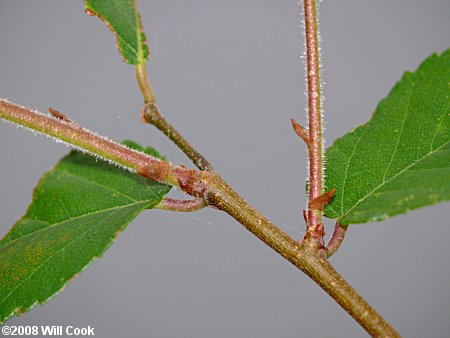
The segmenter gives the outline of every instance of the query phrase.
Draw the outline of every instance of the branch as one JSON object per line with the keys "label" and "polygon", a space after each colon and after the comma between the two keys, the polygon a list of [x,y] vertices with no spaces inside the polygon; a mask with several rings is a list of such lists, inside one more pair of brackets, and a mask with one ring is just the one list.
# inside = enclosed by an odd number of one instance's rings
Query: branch
{"label": "branch", "polygon": [[[321,104],[320,69],[319,57],[318,38],[317,16],[316,11],[316,0],[304,0],[305,31],[306,43],[307,65],[308,103],[309,133],[308,141],[309,161],[309,202],[322,195],[323,183],[323,166]],[[313,236],[323,245],[322,235],[316,231],[322,222],[322,211],[308,209],[307,235]]]}
{"label": "branch", "polygon": [[261,240],[310,277],[359,323],[370,335],[378,337],[400,337],[393,327],[387,322],[360,296],[328,262],[324,255],[320,255],[320,248],[316,240],[303,240],[301,244],[290,237],[274,225],[250,205],[240,196],[220,177],[216,173],[200,172],[198,177],[207,187],[207,199],[218,208],[226,212],[240,223]]}
{"label": "branch", "polygon": [[[188,170],[181,166],[176,166],[128,148],[91,132],[66,118],[55,118],[22,107],[4,100],[0,100],[0,118],[56,138],[68,143],[78,149],[121,165],[150,179],[172,185],[197,198],[201,198],[208,204],[226,212],[240,223],[261,240],[306,274],[312,279],[351,315],[369,333],[374,336],[399,337],[398,333],[348,284],[328,262],[316,240],[306,239],[299,243],[290,237],[278,228],[249,204],[240,196],[215,172]],[[54,113],[58,116],[63,114]]]}
{"label": "branch", "polygon": [[162,132],[181,149],[190,160],[201,170],[213,171],[212,165],[168,122],[160,112],[156,104],[156,100],[147,75],[146,64],[136,65],[136,78],[144,98],[144,107],[142,111],[142,121],[153,125]]}

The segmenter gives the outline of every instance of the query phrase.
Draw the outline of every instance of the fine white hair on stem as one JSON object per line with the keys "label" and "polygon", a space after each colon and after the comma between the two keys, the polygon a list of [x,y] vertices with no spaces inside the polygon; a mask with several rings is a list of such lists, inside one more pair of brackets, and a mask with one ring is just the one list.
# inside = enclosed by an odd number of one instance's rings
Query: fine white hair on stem
{"label": "fine white hair on stem", "polygon": [[[105,141],[111,145],[118,147],[127,148],[126,152],[138,154],[157,160],[155,157],[134,149],[129,148],[106,137],[102,136],[83,127],[70,120],[63,120],[55,118],[41,112],[14,104],[5,99],[0,100],[5,103],[16,106],[19,109],[23,109],[36,117],[38,117],[44,121],[50,122],[52,119],[57,120],[61,127],[71,128],[72,132],[76,133],[81,132],[85,133],[94,137],[98,140],[102,140]],[[63,137],[59,139],[59,136],[49,135],[46,133],[32,128],[26,124],[17,123],[14,118],[8,118],[11,116],[5,113],[6,115],[0,117],[0,119],[19,128],[31,131],[34,134],[44,136],[58,143],[63,144],[76,150],[90,155],[97,159],[102,160],[131,172],[136,172],[135,168],[108,158],[107,158],[101,154],[97,154],[81,145],[65,141]]]}
{"label": "fine white hair on stem", "polygon": [[30,132],[37,136],[40,136],[51,140],[58,144],[62,144],[66,146],[82,153],[87,154],[97,159],[99,159],[109,163],[109,164],[117,166],[125,170],[135,173],[137,171],[134,169],[129,167],[111,160],[105,157],[99,155],[77,146],[64,141],[60,139],[46,134],[35,130],[30,128],[4,119],[0,119],[2,121],[8,124],[16,127],[16,129],[22,129]]}
{"label": "fine white hair on stem", "polygon": [[[307,65],[307,61],[305,28],[304,9],[304,5],[303,0],[300,0],[297,2],[299,10],[299,27],[301,43],[300,55],[300,59],[302,67],[303,75],[303,83],[302,81],[303,88],[303,94],[302,92],[303,100],[303,108],[302,108],[304,119],[304,124],[307,129],[308,127],[308,90]],[[306,147],[305,163],[306,179],[309,183],[309,157],[308,150]],[[308,198],[306,198],[304,207],[306,210],[308,202]],[[308,195],[308,189],[306,189],[307,193]]]}
{"label": "fine white hair on stem", "polygon": [[[322,168],[322,179],[324,183],[326,175],[325,170],[326,159],[325,157],[326,145],[325,138],[323,137],[325,129],[324,114],[324,105],[325,99],[324,92],[323,69],[322,55],[323,51],[322,45],[323,41],[320,31],[320,6],[321,0],[316,3],[317,29],[318,53],[320,76],[320,109],[322,129],[322,151],[323,155]],[[304,0],[298,0],[299,16],[299,26],[302,45],[302,49],[300,53],[300,59],[302,64],[304,77],[303,75],[304,87],[303,93],[304,101],[303,109],[306,122],[305,125],[309,125],[308,108],[308,84],[307,55],[306,34],[304,12]],[[306,171],[307,183],[310,179],[309,174],[309,156],[307,156],[306,164]],[[309,197],[306,201],[306,208]],[[308,190],[307,194],[309,194]]]}
{"label": "fine white hair on stem", "polygon": [[324,115],[326,98],[324,94],[324,90],[325,82],[323,81],[324,75],[323,50],[323,40],[320,27],[321,17],[320,19],[321,14],[320,7],[323,0],[318,0],[317,7],[316,5],[317,25],[318,50],[320,77],[320,92],[321,102],[320,109],[322,125],[322,171],[322,178],[324,186],[323,188],[325,189],[326,167],[326,138],[324,137],[326,128],[326,122],[324,118]]}

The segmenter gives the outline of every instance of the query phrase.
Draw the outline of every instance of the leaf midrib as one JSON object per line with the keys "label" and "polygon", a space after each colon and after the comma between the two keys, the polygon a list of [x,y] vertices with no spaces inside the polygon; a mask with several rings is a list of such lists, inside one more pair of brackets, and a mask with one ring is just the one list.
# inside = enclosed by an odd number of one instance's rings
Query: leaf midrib
{"label": "leaf midrib", "polygon": [[[67,222],[69,222],[75,220],[79,220],[92,215],[103,213],[103,212],[113,210],[111,211],[116,211],[120,209],[135,205],[142,204],[148,204],[149,202],[145,200],[141,200],[143,201],[137,201],[136,203],[132,203],[114,207],[98,210],[94,212],[92,212],[80,215],[74,217],[57,223],[51,224],[48,222],[44,220],[36,219],[36,221],[41,221],[46,222],[50,225],[49,226],[37,230],[20,237],[18,237],[4,244],[5,246],[15,242],[18,240],[22,239],[35,234],[49,229],[58,226],[62,225]],[[27,218],[31,221],[35,221],[33,219]]]}
{"label": "leaf midrib", "polygon": [[[140,57],[140,49],[141,51],[139,40],[138,38],[137,42],[137,46],[138,50],[135,49],[131,44],[127,42],[117,30],[114,30],[119,38],[123,41],[125,45],[127,45],[136,55],[136,57],[139,61]],[[136,25],[135,25],[127,20],[124,21],[131,26],[133,30],[140,31],[140,25],[138,21],[136,21]],[[133,6],[135,9],[135,13],[136,11],[136,5],[135,0],[133,0]],[[114,3],[114,5],[117,9],[117,3]],[[135,16],[135,21],[136,19],[136,14]]]}
{"label": "leaf midrib", "polygon": [[78,175],[66,169],[62,168],[57,168],[60,170],[70,176],[89,182],[89,183],[103,188],[107,190],[118,194],[133,202],[138,202],[138,201],[131,197],[117,190],[90,179],[89,178]]}
{"label": "leaf midrib", "polygon": [[[136,54],[136,58],[140,65],[142,62],[142,49],[139,42],[140,42],[138,37],[137,43],[138,47],[137,45],[138,50],[135,49],[123,36],[118,30],[114,29],[112,29],[113,33],[115,33],[117,37],[117,39],[122,41],[124,46],[128,47],[130,50]],[[135,25],[127,21],[124,21],[128,24],[132,26],[133,30],[140,31],[141,31],[140,22],[136,21],[136,28]],[[97,11],[93,11],[100,19],[104,20],[107,25],[112,27],[111,23]],[[125,60],[126,60],[126,58],[122,50],[120,52]],[[135,1],[133,1],[133,5],[135,8],[135,13],[136,11],[136,6]],[[117,9],[117,3],[113,2],[112,3]],[[135,14],[135,18],[136,20],[136,15]]]}

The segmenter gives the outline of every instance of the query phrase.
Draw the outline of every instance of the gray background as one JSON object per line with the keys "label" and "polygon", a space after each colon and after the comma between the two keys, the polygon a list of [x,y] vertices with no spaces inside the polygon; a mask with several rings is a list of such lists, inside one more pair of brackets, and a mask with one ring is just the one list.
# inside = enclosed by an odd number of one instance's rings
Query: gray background
{"label": "gray background", "polygon": [[[24,316],[10,320],[9,325],[94,325],[97,337],[360,337],[365,335],[355,322],[316,285],[226,215],[211,209],[188,215],[151,211],[139,216],[104,255],[44,307],[38,306]],[[152,0],[139,2],[151,50],[150,72],[161,110],[243,196],[295,238],[302,237],[304,226],[300,212],[305,204],[304,190],[306,157],[304,146],[291,131],[289,117],[304,121],[304,91],[298,6],[295,0],[187,1]],[[87,127],[118,140],[129,138],[154,146],[176,163],[189,163],[183,155],[154,128],[139,123],[141,100],[132,68],[119,60],[113,37],[100,20],[84,15],[82,1],[0,1],[0,96],[45,112],[51,105]],[[410,0],[380,1],[343,0],[322,2],[321,9],[325,90],[326,136],[329,143],[353,127],[368,120],[378,101],[386,95],[405,70],[414,70],[427,55],[449,48],[450,6],[449,0],[415,1]],[[448,337],[450,332],[450,286],[448,205],[442,204],[378,223],[352,226],[343,247],[331,262],[365,298],[406,337]],[[32,190],[43,173],[51,168],[69,149],[3,123],[0,127],[0,208],[2,236],[24,212],[31,199]]]}

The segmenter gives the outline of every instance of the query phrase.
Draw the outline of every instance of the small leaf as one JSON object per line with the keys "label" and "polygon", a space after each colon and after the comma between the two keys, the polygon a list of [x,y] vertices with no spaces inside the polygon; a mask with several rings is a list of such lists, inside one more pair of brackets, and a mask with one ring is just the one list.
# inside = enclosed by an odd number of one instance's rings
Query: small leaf
{"label": "small leaf", "polygon": [[406,73],[385,99],[380,102],[370,122],[353,130],[335,142],[327,151],[327,189],[336,188],[336,196],[325,208],[326,217],[338,219],[341,224],[361,223],[380,220],[424,206],[450,200],[450,49],[439,55],[434,54],[426,59],[414,73]]}
{"label": "small leaf", "polygon": [[[33,200],[26,213],[0,242],[0,324],[13,315],[25,312],[38,303],[42,304],[62,289],[77,274],[86,268],[95,258],[100,257],[115,239],[140,212],[158,203],[170,189],[169,186],[151,181],[83,154],[74,151],[60,161],[54,169],[45,174],[34,191]],[[144,149],[135,143],[133,148]]]}
{"label": "small leaf", "polygon": [[96,16],[103,20],[115,35],[117,39],[117,43],[120,54],[125,62],[136,65],[144,63],[148,58],[149,51],[146,42],[146,37],[143,31],[140,15],[137,8],[136,0],[85,0],[85,6],[86,12],[91,15]]}

